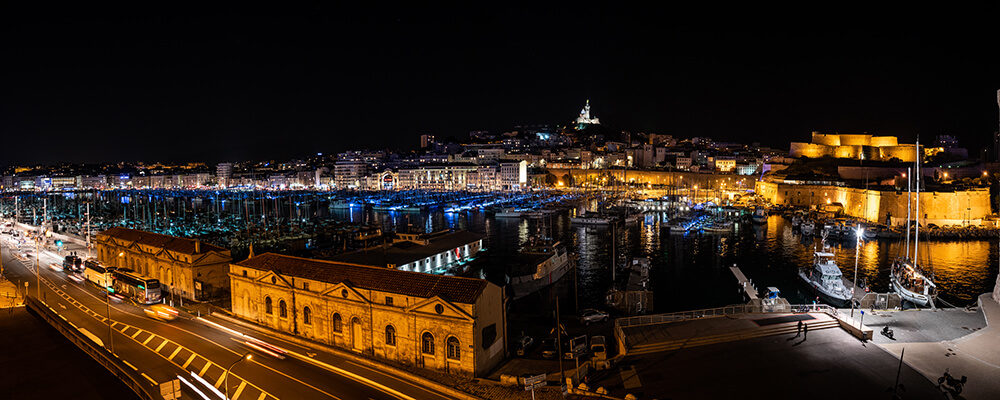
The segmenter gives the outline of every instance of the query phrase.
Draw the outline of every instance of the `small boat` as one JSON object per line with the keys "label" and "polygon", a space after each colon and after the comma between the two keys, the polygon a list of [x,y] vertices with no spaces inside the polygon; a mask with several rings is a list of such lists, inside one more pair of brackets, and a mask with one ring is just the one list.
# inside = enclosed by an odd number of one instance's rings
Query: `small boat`
{"label": "small boat", "polygon": [[647,258],[641,257],[632,260],[632,264],[627,268],[628,278],[623,287],[613,288],[609,291],[606,297],[606,304],[613,309],[625,315],[640,315],[653,311],[653,291],[651,287],[650,277],[651,261]]}
{"label": "small boat", "polygon": [[812,221],[806,220],[800,224],[800,232],[804,235],[813,235],[815,230],[815,225]]}
{"label": "small boat", "polygon": [[507,209],[502,211],[494,213],[494,217],[499,218],[520,218],[524,214],[520,211],[517,211],[513,209]]}
{"label": "small boat", "polygon": [[513,292],[513,298],[518,299],[548,286],[562,278],[572,267],[573,261],[564,246],[550,239],[532,238],[520,252],[520,262],[513,266],[518,269],[511,271],[511,277],[508,284]]}
{"label": "small boat", "polygon": [[763,207],[757,207],[754,211],[752,218],[753,223],[758,224],[762,224],[766,223],[767,219],[766,212]]}
{"label": "small boat", "polygon": [[733,226],[732,222],[713,222],[705,225],[702,229],[703,232],[708,233],[728,233],[733,231]]}
{"label": "small boat", "polygon": [[933,306],[933,302],[937,296],[937,288],[932,277],[928,277],[926,273],[909,258],[899,258],[893,262],[890,275],[890,282],[893,289],[901,298],[921,307]]}
{"label": "small boat", "polygon": [[605,216],[598,214],[581,214],[580,216],[571,218],[571,223],[578,225],[608,225],[613,222],[617,222],[615,217]]}
{"label": "small boat", "polygon": [[811,268],[804,268],[799,270],[799,277],[823,298],[835,306],[842,306],[848,303],[853,295],[844,283],[842,274],[834,259],[834,254],[829,251],[829,247],[824,247],[823,251],[815,251],[813,263]]}

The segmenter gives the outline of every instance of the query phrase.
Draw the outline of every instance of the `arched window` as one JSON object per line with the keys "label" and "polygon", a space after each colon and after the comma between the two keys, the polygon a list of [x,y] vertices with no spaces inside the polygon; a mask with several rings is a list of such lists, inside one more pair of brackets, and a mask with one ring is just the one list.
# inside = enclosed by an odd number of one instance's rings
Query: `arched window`
{"label": "arched window", "polygon": [[460,341],[455,337],[453,336],[448,338],[447,343],[447,358],[454,360],[460,360]]}
{"label": "arched window", "polygon": [[271,298],[269,297],[265,297],[265,313],[268,314],[273,314],[273,310],[272,309],[273,302]]}
{"label": "arched window", "polygon": [[309,307],[304,307],[303,312],[303,323],[309,325],[307,324],[311,324],[311,311]]}
{"label": "arched window", "polygon": [[425,332],[422,336],[422,353],[430,355],[434,355],[434,339],[433,335],[429,332]]}
{"label": "arched window", "polygon": [[279,304],[279,317],[283,318],[287,318],[287,305],[285,301],[280,299]]}
{"label": "arched window", "polygon": [[394,326],[388,325],[385,329],[385,344],[389,346],[396,346],[396,332]]}
{"label": "arched window", "polygon": [[338,333],[342,332],[342,318],[340,314],[339,313],[335,313],[332,318],[333,322],[332,324],[333,326],[333,331]]}

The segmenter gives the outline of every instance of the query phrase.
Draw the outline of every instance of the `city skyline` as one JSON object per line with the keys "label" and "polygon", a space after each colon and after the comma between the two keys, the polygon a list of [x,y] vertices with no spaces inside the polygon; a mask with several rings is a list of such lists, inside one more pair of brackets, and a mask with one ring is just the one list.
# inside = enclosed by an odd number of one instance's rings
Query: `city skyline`
{"label": "city skyline", "polygon": [[609,7],[562,9],[555,5],[511,10],[395,8],[381,11],[319,8],[309,17],[274,16],[252,11],[196,17],[140,16],[125,20],[108,16],[40,17],[27,13],[8,23],[3,48],[14,56],[2,69],[13,78],[3,94],[0,128],[13,148],[30,148],[39,136],[54,144],[42,154],[5,153],[6,164],[156,160],[168,162],[278,159],[361,148],[414,149],[420,134],[462,138],[471,131],[503,132],[521,124],[571,124],[587,98],[605,127],[686,137],[711,137],[721,141],[755,141],[778,148],[812,131],[893,135],[908,141],[949,133],[976,154],[997,128],[995,92],[999,85],[997,55],[980,47],[977,40],[990,35],[985,24],[971,23],[926,31],[917,22],[881,21],[879,13],[846,19],[836,14],[803,22],[755,20],[709,16],[684,19],[685,12],[639,15],[637,11]]}

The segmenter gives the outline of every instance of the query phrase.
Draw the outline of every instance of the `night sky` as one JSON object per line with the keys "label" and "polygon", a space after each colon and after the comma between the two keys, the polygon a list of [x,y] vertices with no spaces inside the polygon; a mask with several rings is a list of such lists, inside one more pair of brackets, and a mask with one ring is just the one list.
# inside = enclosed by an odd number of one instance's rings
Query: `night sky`
{"label": "night sky", "polygon": [[561,5],[500,8],[420,6],[350,9],[322,6],[299,10],[199,10],[198,15],[156,10],[6,10],[0,13],[3,85],[0,89],[0,165],[123,161],[219,161],[285,158],[363,148],[415,149],[422,133],[465,138],[470,130],[505,131],[517,124],[568,123],[589,97],[594,113],[606,125],[635,132],[648,131],[684,137],[707,136],[724,141],[755,142],[786,149],[790,140],[807,141],[811,130],[899,135],[907,143],[919,134],[925,142],[942,133],[954,134],[975,155],[998,127],[996,91],[1000,86],[998,8],[910,13],[893,10],[726,9],[720,4],[713,10],[621,8],[617,5]]}

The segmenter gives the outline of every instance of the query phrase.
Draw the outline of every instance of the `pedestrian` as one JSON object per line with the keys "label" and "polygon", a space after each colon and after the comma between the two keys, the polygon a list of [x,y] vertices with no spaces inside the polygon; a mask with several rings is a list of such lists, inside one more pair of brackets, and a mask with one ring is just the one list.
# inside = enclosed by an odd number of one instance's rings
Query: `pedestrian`
{"label": "pedestrian", "polygon": [[808,329],[808,324],[803,324],[803,340],[805,340],[807,339]]}
{"label": "pedestrian", "polygon": [[797,332],[795,337],[797,337],[801,335],[803,327],[803,323],[800,319],[797,324]]}

